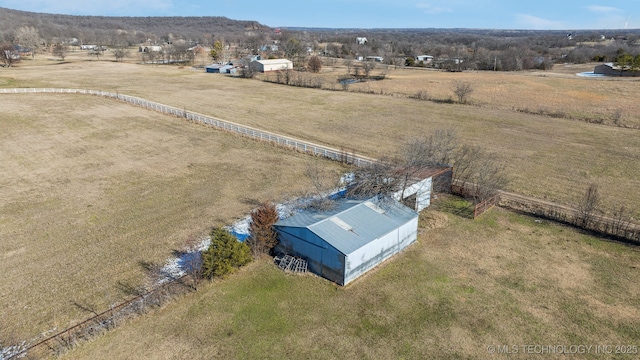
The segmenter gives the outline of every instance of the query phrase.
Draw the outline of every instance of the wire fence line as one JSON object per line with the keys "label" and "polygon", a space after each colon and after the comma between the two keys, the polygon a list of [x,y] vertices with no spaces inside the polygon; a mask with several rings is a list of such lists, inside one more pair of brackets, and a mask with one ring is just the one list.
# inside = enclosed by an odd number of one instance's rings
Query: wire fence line
{"label": "wire fence line", "polygon": [[[128,95],[97,90],[54,88],[10,88],[6,89],[0,89],[0,93],[12,94],[19,93],[56,93],[96,95],[119,100],[144,108],[165,114],[183,118],[206,125],[259,140],[269,142],[311,155],[324,157],[329,159],[359,166],[365,166],[377,162],[375,159],[344,150],[340,150],[285,136],[205,115]],[[546,212],[551,211],[555,213],[562,207],[557,204],[531,198],[525,198],[520,195],[504,191],[500,191],[502,198],[527,205],[523,207],[530,213],[538,215],[539,210],[531,211],[531,205],[538,209],[542,209]],[[640,225],[629,222],[629,228],[633,230],[633,234],[622,236],[635,241],[640,241],[639,229]],[[575,217],[576,209],[567,208],[559,212],[563,214],[560,220],[570,217]],[[596,217],[598,223],[611,223],[612,219],[600,216]]]}
{"label": "wire fence line", "polygon": [[[0,89],[0,94],[49,93],[82,94],[100,96],[120,100],[143,108],[178,117],[244,136],[290,148],[305,153],[359,166],[364,166],[374,163],[374,159],[343,150],[336,149],[280,135],[209,116],[127,95],[96,90],[51,88],[12,88],[10,89]],[[143,295],[139,295],[75,325],[31,345],[21,346],[7,355],[6,359],[12,359],[35,353],[44,356],[49,353],[60,353],[65,348],[71,347],[78,340],[89,338],[93,333],[97,333],[114,327],[117,320],[123,319],[133,313],[144,311],[145,306],[161,304],[167,296],[166,288],[181,282],[181,278],[166,285],[161,285]],[[490,205],[497,204],[533,215],[546,217],[555,221],[568,222],[574,215],[575,209],[536,199],[523,197],[513,193],[501,191],[500,196],[492,200]],[[598,216],[593,223],[599,226],[592,230],[634,241],[636,245],[640,244],[640,226],[629,222],[615,223],[613,219]],[[463,183],[459,190],[463,193],[466,187]],[[500,202],[500,197],[511,203]]]}
{"label": "wire fence line", "polygon": [[374,163],[375,159],[344,150],[337,149],[277,134],[247,126],[171,106],[128,95],[97,90],[52,88],[11,88],[9,89],[0,89],[0,93],[10,94],[33,93],[54,93],[95,95],[115,99],[129,103],[133,105],[165,114],[182,118],[255,139],[269,142],[305,153],[359,166],[364,166]]}
{"label": "wire fence line", "polygon": [[138,291],[138,295],[118,304],[114,304],[100,313],[90,310],[94,315],[87,319],[29,345],[24,342],[20,345],[7,348],[6,353],[0,353],[0,360],[8,360],[24,358],[47,358],[53,355],[58,356],[75,347],[79,342],[88,340],[107,331],[114,329],[121,323],[127,320],[146,313],[153,308],[158,308],[175,298],[189,292],[196,290],[193,286],[186,283],[190,275],[184,275],[160,284],[147,291]]}

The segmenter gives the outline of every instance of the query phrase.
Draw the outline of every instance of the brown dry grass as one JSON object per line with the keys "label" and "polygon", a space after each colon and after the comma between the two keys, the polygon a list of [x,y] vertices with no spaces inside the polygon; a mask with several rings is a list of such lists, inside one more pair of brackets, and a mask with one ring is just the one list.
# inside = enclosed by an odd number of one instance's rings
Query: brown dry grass
{"label": "brown dry grass", "polygon": [[[12,332],[21,339],[29,339],[46,330],[64,328],[91,315],[78,306],[104,311],[111,304],[131,296],[122,290],[128,286],[138,286],[145,275],[142,263],[162,263],[191,237],[204,235],[211,226],[228,224],[247,213],[257,201],[279,200],[300,194],[311,186],[302,174],[308,162],[320,160],[155,113],[98,97],[31,94],[0,96],[0,259],[0,322],[11,326],[0,329],[0,339]],[[338,165],[327,163],[335,171]]]}
{"label": "brown dry grass", "polygon": [[[9,274],[0,294],[3,323],[10,319],[23,339],[34,335],[32,331],[64,326],[87,315],[71,302],[101,308],[123,297],[115,283],[135,284],[143,277],[140,261],[161,261],[189,237],[216,223],[228,222],[252,207],[243,199],[280,199],[300,191],[296,186],[306,158],[251,141],[220,134],[211,130],[109,100],[85,96],[53,95],[0,95],[2,137],[0,237],[0,273]],[[607,205],[624,204],[640,215],[640,160],[640,139],[634,130],[524,114],[491,106],[462,106],[419,101],[401,97],[313,90],[224,77],[172,66],[144,66],[91,59],[77,55],[62,63],[41,59],[1,71],[0,87],[53,87],[98,89],[129,94],[332,146],[352,149],[377,157],[392,152],[398,142],[440,128],[455,127],[464,141],[498,152],[513,180],[510,189],[521,193],[571,203],[576,201],[590,182],[599,182]],[[530,74],[503,74],[505,101],[524,101],[527,91],[521,91],[518,100],[509,99],[509,93],[518,94],[518,85],[529,81],[588,94],[591,82],[572,79],[562,74],[555,77],[537,77]],[[492,81],[494,74],[464,74],[445,74],[475,81]],[[237,159],[247,160],[247,167],[237,168]],[[395,72],[382,84],[394,85]],[[610,82],[616,86],[626,86],[627,82]],[[268,170],[260,170],[265,163],[272,164]],[[631,99],[624,106],[637,106]]]}
{"label": "brown dry grass", "polygon": [[[543,77],[530,73],[446,73],[416,70],[393,71],[387,80],[376,83],[393,91],[394,84],[403,84],[401,88],[411,88],[411,82],[434,82],[441,91],[449,91],[449,83],[454,79],[465,79],[473,82],[477,89],[472,95],[472,101],[479,102],[485,96],[488,106],[441,104],[402,97],[306,89],[220,76],[173,66],[140,65],[91,60],[58,64],[53,62],[13,69],[0,79],[0,84],[28,86],[71,87],[99,89],[139,96],[178,107],[340,148],[354,149],[367,155],[378,157],[391,153],[399,142],[441,128],[455,128],[464,142],[480,145],[490,151],[498,153],[512,179],[509,189],[524,194],[575,205],[590,182],[599,183],[608,208],[623,204],[640,217],[640,176],[640,139],[638,130],[591,124],[578,121],[526,114],[504,109],[503,104],[513,102],[535,107],[550,103],[567,101],[562,94],[571,92],[590,97],[606,97],[629,111],[624,114],[625,121],[638,121],[639,105],[629,94],[633,94],[637,81],[604,81],[572,78],[569,73]],[[592,103],[575,98],[571,106],[589,109]],[[494,95],[484,90],[497,87],[501,89]]]}
{"label": "brown dry grass", "polygon": [[[287,276],[268,261],[255,262],[229,279],[204,285],[201,290],[78,348],[66,357],[75,359],[138,358],[158,359],[173,358],[362,358],[379,359],[402,358],[496,358],[486,350],[489,345],[593,345],[618,344],[638,346],[640,309],[637,265],[640,255],[636,249],[602,241],[561,226],[536,222],[531,218],[493,208],[479,219],[471,220],[437,212],[430,216],[438,226],[421,234],[419,242],[346,288],[341,288],[314,276]],[[593,353],[580,358],[603,358]],[[532,355],[511,356],[526,359]]]}
{"label": "brown dry grass", "polygon": [[385,81],[376,81],[354,85],[353,90],[380,93],[402,94],[413,97],[419,91],[424,91],[431,99],[444,100],[451,98],[457,100],[452,90],[452,83],[457,80],[469,82],[474,90],[470,97],[470,102],[476,106],[495,109],[520,111],[544,114],[557,114],[576,119],[585,119],[589,121],[613,125],[618,112],[621,125],[640,127],[640,104],[632,99],[640,81],[636,78],[587,78],[574,76],[576,73],[593,70],[593,66],[557,65],[553,70],[509,73],[499,72],[477,72],[451,73],[439,71],[403,69],[391,72]]}

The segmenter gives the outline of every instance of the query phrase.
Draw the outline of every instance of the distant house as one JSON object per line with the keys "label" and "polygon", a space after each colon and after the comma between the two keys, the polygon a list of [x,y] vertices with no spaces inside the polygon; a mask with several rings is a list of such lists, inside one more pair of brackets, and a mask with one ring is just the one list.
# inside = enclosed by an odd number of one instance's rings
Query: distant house
{"label": "distant house", "polygon": [[199,54],[204,52],[204,48],[200,45],[198,45],[188,48],[188,52],[189,51],[194,54]]}
{"label": "distant house", "polygon": [[267,60],[258,60],[252,61],[249,65],[254,71],[263,72],[275,71],[282,70],[293,69],[293,64],[290,60],[284,59],[271,59]]}
{"label": "distant house", "polygon": [[139,52],[147,53],[152,52],[160,52],[162,51],[162,47],[160,46],[142,46],[140,47],[139,48]]}
{"label": "distant house", "polygon": [[427,64],[432,62],[434,58],[433,56],[427,55],[419,55],[417,56],[416,57],[416,61],[419,62],[423,62],[423,64]]}
{"label": "distant house", "polygon": [[305,259],[311,272],[342,285],[346,285],[393,255],[398,253],[417,240],[418,213],[392,199],[381,199],[374,197],[365,200],[341,199],[333,210],[325,212],[309,211],[300,213],[279,221],[274,226],[279,235],[279,243],[275,250],[282,253],[300,257]]}
{"label": "distant house", "polygon": [[364,45],[367,44],[368,41],[366,37],[356,37],[356,44],[360,45]]}
{"label": "distant house", "polygon": [[266,52],[267,51],[276,52],[279,50],[279,46],[276,44],[265,44],[267,45],[263,45],[260,47],[260,51]]}
{"label": "distant house", "polygon": [[32,49],[26,47],[18,44],[15,44],[14,47],[14,53],[17,54],[17,58],[19,59],[20,57],[31,56],[32,54]]}
{"label": "distant house", "polygon": [[248,55],[243,58],[243,60],[245,60],[247,64],[251,63],[252,61],[261,60],[261,56],[259,55]]}
{"label": "distant house", "polygon": [[383,62],[384,58],[379,56],[367,56],[366,59],[368,61]]}

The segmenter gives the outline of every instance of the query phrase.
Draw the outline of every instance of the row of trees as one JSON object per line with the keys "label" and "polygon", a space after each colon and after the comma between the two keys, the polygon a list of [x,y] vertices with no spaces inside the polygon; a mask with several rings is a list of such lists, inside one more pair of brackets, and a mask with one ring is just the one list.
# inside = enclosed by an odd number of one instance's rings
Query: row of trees
{"label": "row of trees", "polygon": [[519,200],[508,199],[503,205],[510,208],[544,218],[568,224],[589,232],[638,245],[640,245],[640,226],[633,220],[630,210],[622,206],[607,209],[603,207],[599,187],[596,183],[592,183],[586,189],[582,198],[574,209],[565,207]]}
{"label": "row of trees", "polygon": [[[244,55],[261,53],[267,57],[286,58],[293,61],[295,69],[305,68],[317,72],[319,62],[309,63],[308,52],[335,58],[342,58],[348,61],[360,56],[381,56],[387,65],[402,66],[429,66],[454,70],[484,70],[513,71],[531,69],[550,69],[555,62],[621,61],[629,62],[627,58],[619,59],[623,55],[638,56],[633,44],[640,40],[640,35],[632,34],[619,40],[595,40],[588,44],[567,38],[566,34],[554,32],[525,32],[517,36],[478,31],[469,33],[462,30],[458,32],[398,31],[365,31],[369,40],[363,44],[355,44],[355,33],[333,34],[321,30],[306,32],[284,30],[276,35],[266,31],[254,31],[247,34],[228,34],[223,36],[206,33],[196,38],[184,38],[172,33],[160,37],[145,33],[146,40],[139,37],[132,38],[129,32],[121,30],[115,31],[109,36],[92,42],[118,48],[127,48],[144,42],[173,44],[171,53],[144,53],[145,61],[167,60],[180,61],[192,61],[187,52],[181,51],[181,42],[188,48],[198,43],[212,47],[211,57],[215,61],[225,61],[229,56],[240,57]],[[4,35],[6,40],[33,50],[32,55],[39,51],[52,50],[60,52],[60,46],[70,46],[72,40],[44,34],[35,26],[22,26]],[[434,62],[420,63],[413,61],[416,55],[434,55]],[[74,38],[75,44],[88,43],[87,39],[79,40]],[[581,40],[592,39],[592,35]],[[368,73],[366,68],[358,69]],[[229,49],[235,49],[232,55]]]}
{"label": "row of trees", "polygon": [[[458,69],[501,70],[509,71],[536,68],[548,68],[555,62],[616,61],[621,54],[637,55],[637,44],[640,39],[640,30],[587,30],[574,32],[552,31],[450,29],[392,29],[346,30],[342,29],[284,30],[276,33],[267,27],[252,21],[237,21],[219,17],[190,17],[134,18],[54,15],[29,13],[0,8],[0,18],[4,26],[0,30],[0,42],[12,42],[38,51],[49,50],[56,44],[72,45],[95,44],[129,47],[141,44],[174,44],[179,40],[185,41],[189,47],[199,43],[207,47],[217,47],[214,59],[223,58],[215,43],[233,44],[234,57],[262,52],[267,56],[282,57],[292,60],[296,68],[307,66],[306,57],[309,52],[335,58],[353,59],[358,56],[381,56],[388,65],[404,65],[407,58],[413,59],[418,55],[431,55],[438,60],[431,65]],[[367,37],[366,42],[356,44],[355,37]]]}
{"label": "row of trees", "polygon": [[618,66],[625,70],[636,71],[640,71],[640,53],[634,56],[634,55],[628,53],[624,53],[619,55],[616,62]]}
{"label": "row of trees", "polygon": [[121,43],[131,46],[148,41],[159,44],[171,42],[178,39],[183,39],[208,46],[212,45],[216,37],[224,37],[235,42],[245,37],[247,32],[258,32],[269,31],[269,28],[254,21],[233,20],[223,17],[112,17],[96,16],[79,16],[25,12],[2,8],[0,12],[0,42],[14,40],[16,29],[25,26],[36,27],[47,46],[58,43],[72,44],[74,40],[81,44],[102,44],[110,46]]}
{"label": "row of trees", "polygon": [[480,147],[460,143],[455,131],[451,129],[440,129],[426,136],[412,139],[402,144],[392,156],[380,160],[368,166],[356,169],[354,173],[354,183],[348,190],[349,196],[360,197],[368,197],[381,194],[389,196],[398,191],[403,195],[406,189],[420,178],[420,174],[429,169],[440,166],[453,166],[453,182],[460,184],[466,184],[470,191],[469,196],[480,202],[493,196],[508,184],[508,179],[504,172],[504,168],[496,155],[485,151]]}
{"label": "row of trees", "polygon": [[[383,56],[388,64],[398,65],[398,60],[414,59],[419,55],[430,55],[443,61],[423,65],[488,70],[503,70],[507,71],[534,68],[548,68],[555,62],[564,62],[615,61],[620,50],[628,52],[635,47],[640,39],[639,30],[580,31],[569,34],[561,31],[536,31],[454,30],[422,29],[410,30],[382,30],[323,30],[306,34],[317,44],[321,51],[329,55],[346,58],[364,54]],[[355,36],[367,36],[367,44],[356,44]]]}

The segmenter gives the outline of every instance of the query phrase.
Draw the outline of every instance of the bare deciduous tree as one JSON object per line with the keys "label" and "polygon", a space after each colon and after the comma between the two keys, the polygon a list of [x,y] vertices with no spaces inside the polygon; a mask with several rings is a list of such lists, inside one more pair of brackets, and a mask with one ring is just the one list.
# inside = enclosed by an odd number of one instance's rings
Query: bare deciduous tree
{"label": "bare deciduous tree", "polygon": [[183,249],[181,252],[181,257],[184,262],[182,267],[191,279],[194,290],[198,290],[199,281],[202,277],[203,270],[202,263],[202,255],[199,247],[202,243],[202,239],[196,236],[190,236],[186,241]]}
{"label": "bare deciduous tree", "polygon": [[347,68],[347,74],[350,74],[353,66],[353,59],[350,57],[345,57],[343,61],[344,66]]}
{"label": "bare deciduous tree", "polygon": [[294,62],[296,68],[301,65],[304,66],[304,64],[300,64],[300,58],[304,53],[304,47],[303,43],[290,32],[283,32],[280,38],[279,47],[280,51],[282,51],[284,58],[288,59]]}
{"label": "bare deciduous tree", "polygon": [[311,182],[316,192],[321,193],[334,188],[338,185],[333,174],[328,171],[320,166],[317,161],[308,163],[306,167],[304,172],[307,177]]}
{"label": "bare deciduous tree", "polygon": [[365,59],[362,63],[362,68],[364,72],[364,76],[368,78],[373,70],[376,68],[376,62],[372,60],[367,60],[365,57]]}
{"label": "bare deciduous tree", "polygon": [[101,55],[103,54],[103,49],[101,45],[97,45],[89,51],[89,55],[94,55],[99,60]]}
{"label": "bare deciduous tree", "polygon": [[54,45],[52,52],[52,54],[60,58],[61,58],[63,62],[65,58],[66,57],[68,52],[68,48],[66,44],[59,43]]}
{"label": "bare deciduous tree", "polygon": [[464,81],[454,81],[453,86],[453,91],[456,96],[457,96],[458,100],[458,102],[463,104],[467,103],[469,95],[473,92],[473,88],[471,84],[471,83]]}
{"label": "bare deciduous tree", "polygon": [[240,69],[240,77],[250,79],[255,77],[257,73],[254,67],[253,67],[249,64],[244,64]]}
{"label": "bare deciduous tree", "polygon": [[577,217],[576,221],[578,225],[584,228],[588,228],[593,222],[595,214],[600,202],[600,197],[598,187],[598,185],[592,182],[587,189],[581,203],[579,204],[578,209]]}
{"label": "bare deciduous tree", "polygon": [[253,34],[246,37],[244,41],[244,47],[249,53],[249,54],[253,55],[258,53],[260,47],[264,41],[266,36],[262,33],[256,33],[258,34]]}
{"label": "bare deciduous tree", "polygon": [[354,196],[364,197],[382,194],[390,195],[396,192],[400,192],[400,198],[404,197],[406,189],[417,181],[422,180],[424,171],[431,168],[452,165],[454,166],[454,179],[468,191],[468,195],[480,202],[496,194],[507,185],[508,179],[504,173],[504,168],[494,154],[487,153],[478,147],[463,145],[459,145],[455,131],[451,129],[437,130],[425,137],[412,139],[401,145],[394,156],[355,171],[355,184],[349,188],[349,195]]}
{"label": "bare deciduous tree", "polygon": [[305,169],[305,174],[310,181],[314,188],[311,194],[307,194],[311,199],[307,205],[307,207],[315,210],[324,211],[330,210],[335,207],[336,203],[335,201],[324,196],[328,191],[336,188],[339,186],[336,174],[333,174],[323,168],[316,162],[310,162]]}
{"label": "bare deciduous tree", "polygon": [[184,41],[176,41],[170,46],[168,50],[169,62],[178,62],[176,63],[184,62],[191,63],[194,58],[193,52],[189,50],[188,44]]}
{"label": "bare deciduous tree", "polygon": [[0,61],[7,67],[11,67],[12,65],[20,60],[19,54],[15,50],[15,46],[11,43],[7,42],[0,45]]}
{"label": "bare deciduous tree", "polygon": [[251,221],[249,228],[250,237],[246,241],[247,245],[249,246],[254,257],[258,257],[262,255],[269,254],[278,243],[277,234],[273,228],[273,226],[279,219],[278,213],[275,205],[270,202],[265,202],[259,207],[251,212]]}
{"label": "bare deciduous tree", "polygon": [[431,134],[423,138],[417,138],[410,140],[402,145],[400,151],[401,155],[405,162],[410,163],[416,163],[422,166],[447,165],[451,165],[453,159],[453,155],[458,145],[457,135],[454,129],[437,129]]}
{"label": "bare deciduous tree", "polygon": [[114,52],[113,51],[116,61],[117,62],[122,61],[125,57],[129,56],[129,48],[125,45],[119,45],[115,47]]}
{"label": "bare deciduous tree", "polygon": [[368,165],[356,168],[354,172],[354,182],[348,189],[347,194],[349,197],[362,198],[368,198],[377,195],[389,195],[396,191],[398,187],[398,178],[390,175],[393,174],[393,160],[387,158],[372,163]]}
{"label": "bare deciduous tree", "polygon": [[495,195],[508,184],[508,179],[504,173],[504,168],[495,155],[486,152],[477,146],[464,145],[458,148],[454,156],[454,172],[453,176],[455,181],[469,191],[469,195],[479,202],[483,201]]}
{"label": "bare deciduous tree", "polygon": [[321,59],[317,56],[314,55],[309,58],[308,63],[308,67],[311,72],[316,73],[320,72],[322,68],[322,63]]}
{"label": "bare deciduous tree", "polygon": [[41,47],[44,41],[40,35],[38,30],[32,26],[23,26],[16,29],[15,34],[15,43],[28,48],[31,50],[32,58],[33,59],[37,50]]}
{"label": "bare deciduous tree", "polygon": [[628,216],[628,213],[625,207],[622,205],[614,210],[612,219],[610,232],[615,235],[625,237],[627,232],[630,228],[631,222]]}

